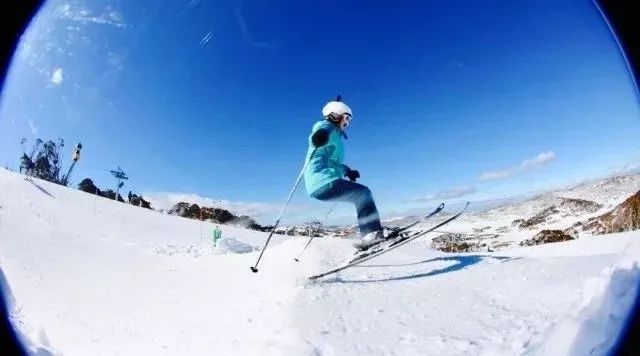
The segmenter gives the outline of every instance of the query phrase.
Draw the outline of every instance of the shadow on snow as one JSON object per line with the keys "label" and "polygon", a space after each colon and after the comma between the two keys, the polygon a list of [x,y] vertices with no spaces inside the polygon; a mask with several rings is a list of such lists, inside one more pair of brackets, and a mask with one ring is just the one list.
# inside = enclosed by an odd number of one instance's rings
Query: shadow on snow
{"label": "shadow on snow", "polygon": [[55,197],[46,190],[32,180],[30,179],[24,179],[26,180],[31,183],[31,184],[37,188],[42,192],[52,198],[54,198]]}
{"label": "shadow on snow", "polygon": [[428,272],[399,276],[379,278],[369,279],[344,279],[338,276],[331,279],[325,280],[325,283],[361,283],[382,282],[407,280],[433,276],[458,271],[464,269],[480,262],[484,259],[492,259],[497,260],[501,263],[520,259],[521,257],[514,258],[503,256],[479,255],[458,255],[454,256],[443,256],[420,261],[411,263],[399,264],[390,264],[362,265],[352,267],[354,268],[391,267],[399,267],[417,265],[441,261],[453,261],[458,262],[447,267],[428,271]]}

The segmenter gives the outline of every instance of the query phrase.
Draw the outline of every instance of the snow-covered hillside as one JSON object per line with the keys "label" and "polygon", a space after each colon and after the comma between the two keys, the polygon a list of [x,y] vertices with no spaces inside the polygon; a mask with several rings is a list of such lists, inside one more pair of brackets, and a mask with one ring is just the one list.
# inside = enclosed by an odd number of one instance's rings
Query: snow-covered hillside
{"label": "snow-covered hillside", "polygon": [[470,212],[438,232],[443,233],[453,233],[463,236],[464,240],[483,245],[482,250],[498,250],[511,247],[527,239],[531,238],[544,229],[566,230],[578,222],[584,222],[591,218],[599,216],[611,210],[630,196],[640,190],[640,174],[626,174],[589,181],[569,188],[556,190],[540,194],[530,198],[506,203],[490,209],[476,212]]}
{"label": "snow-covered hillside", "polygon": [[[524,248],[510,248],[495,252],[448,254],[433,250],[421,239],[366,264],[310,284],[305,277],[330,267],[352,253],[351,241],[344,239],[318,238],[298,263],[292,262],[306,242],[303,238],[275,236],[257,274],[249,271],[267,234],[223,226],[223,243],[219,249],[209,246],[212,225],[115,202],[38,180],[27,181],[20,175],[0,169],[0,265],[7,282],[14,322],[32,350],[38,348],[59,355],[176,355],[185,354],[254,355],[542,355],[582,354],[588,349],[602,355],[615,339],[640,281],[640,231],[591,237],[583,234],[579,240]],[[486,224],[476,214],[459,223],[458,227]]]}

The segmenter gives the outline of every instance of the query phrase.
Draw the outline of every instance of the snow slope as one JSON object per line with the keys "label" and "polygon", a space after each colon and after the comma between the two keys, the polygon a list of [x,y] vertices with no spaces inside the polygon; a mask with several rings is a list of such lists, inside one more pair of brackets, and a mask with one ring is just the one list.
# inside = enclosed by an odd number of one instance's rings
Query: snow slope
{"label": "snow slope", "polygon": [[353,251],[349,239],[318,238],[297,265],[293,261],[306,242],[304,238],[274,237],[273,244],[266,252],[257,275],[249,271],[267,234],[223,226],[223,244],[219,250],[208,245],[212,225],[115,202],[37,180],[29,183],[20,175],[0,169],[0,265],[12,292],[15,324],[30,344],[55,354],[76,355],[166,355],[187,354],[254,355],[461,355],[571,354],[595,347],[601,355],[616,337],[640,278],[636,261],[640,260],[640,232],[581,238],[575,241],[525,248],[514,248],[492,253],[447,254],[429,249],[423,240],[415,242],[367,264],[310,284],[305,277],[334,265]]}
{"label": "snow slope", "polygon": [[[437,232],[445,233],[449,232],[465,234],[473,241],[473,236],[485,235],[486,240],[480,241],[485,243],[494,250],[498,250],[506,246],[512,246],[535,235],[543,229],[553,229],[564,230],[576,223],[586,221],[590,218],[599,216],[609,211],[640,190],[640,174],[636,173],[627,174],[593,180],[570,187],[547,192],[526,199],[511,201],[489,209],[468,213]],[[512,224],[518,219],[529,219],[541,212],[552,207],[557,208],[557,212],[550,215],[545,221],[530,228],[520,228]],[[584,210],[565,206],[567,199],[578,199],[600,204],[600,208],[594,211]]]}

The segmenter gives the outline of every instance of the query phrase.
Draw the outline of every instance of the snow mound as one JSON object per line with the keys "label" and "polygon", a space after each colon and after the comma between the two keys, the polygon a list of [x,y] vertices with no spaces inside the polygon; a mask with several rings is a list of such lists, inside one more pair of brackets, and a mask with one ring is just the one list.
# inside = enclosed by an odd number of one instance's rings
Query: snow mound
{"label": "snow mound", "polygon": [[28,326],[23,320],[21,309],[17,306],[15,298],[1,268],[0,269],[0,293],[4,296],[3,300],[6,302],[10,321],[13,326],[18,338],[28,353],[32,355],[43,356],[50,356],[59,354],[51,346],[44,330],[40,327],[36,332],[35,328]]}
{"label": "snow mound", "polygon": [[586,282],[582,294],[582,301],[569,312],[565,318],[551,327],[546,334],[546,340],[537,347],[533,347],[531,354],[538,355],[556,354],[569,355],[606,355],[616,343],[618,337],[623,330],[626,320],[635,300],[640,282],[640,270],[637,260],[629,257],[622,260],[614,266],[604,269],[599,277],[592,278]]}
{"label": "snow mound", "polygon": [[184,256],[197,258],[210,255],[233,254],[243,254],[252,252],[260,249],[259,247],[248,244],[233,238],[224,238],[219,241],[217,248],[210,244],[202,245],[184,245],[168,244],[152,247],[152,253],[163,256]]}
{"label": "snow mound", "polygon": [[233,238],[222,238],[219,242],[218,246],[216,250],[223,253],[234,253],[238,254],[249,253],[260,249],[259,247],[255,247],[248,244],[240,241]]}

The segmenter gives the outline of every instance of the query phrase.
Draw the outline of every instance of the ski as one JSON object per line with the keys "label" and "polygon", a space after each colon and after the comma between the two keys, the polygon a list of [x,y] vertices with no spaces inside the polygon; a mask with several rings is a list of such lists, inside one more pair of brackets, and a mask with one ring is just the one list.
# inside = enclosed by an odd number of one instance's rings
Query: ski
{"label": "ski", "polygon": [[441,203],[439,206],[430,213],[419,219],[413,222],[403,226],[394,231],[394,235],[399,235],[407,230],[412,227],[432,217],[441,212],[444,208],[445,204]]}
{"label": "ski", "polygon": [[359,253],[355,257],[345,264],[323,273],[309,277],[310,280],[315,280],[322,277],[333,274],[372,259],[414,240],[447,224],[456,219],[464,213],[470,204],[468,201],[463,208],[459,212],[430,228],[407,235],[402,235],[400,233],[413,226],[415,226],[419,221],[411,224],[402,228],[402,230],[399,234],[399,237],[395,239],[385,241],[371,248],[374,250],[369,250]]}
{"label": "ski", "polygon": [[[401,227],[395,229],[392,233],[392,238],[399,235],[408,229],[412,227],[421,222],[423,222],[434,216],[443,210],[444,206],[444,203],[441,203],[435,210],[428,214],[420,218],[415,221]],[[294,259],[295,262],[299,262],[301,257],[304,252],[308,247],[314,238],[315,237],[311,236],[301,252],[298,257]],[[330,212],[335,208],[335,204],[329,211],[325,217],[325,222]],[[371,246],[375,246],[383,241],[380,242]]]}

